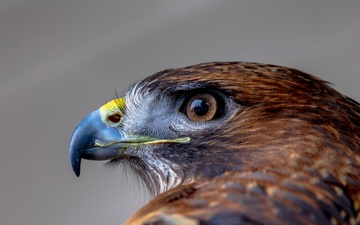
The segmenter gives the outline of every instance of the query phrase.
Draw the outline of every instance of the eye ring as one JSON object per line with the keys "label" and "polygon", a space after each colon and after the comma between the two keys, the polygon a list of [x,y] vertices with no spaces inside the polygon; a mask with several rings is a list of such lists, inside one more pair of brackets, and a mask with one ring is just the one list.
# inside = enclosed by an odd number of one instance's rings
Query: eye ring
{"label": "eye ring", "polygon": [[204,122],[212,120],[217,116],[219,109],[218,111],[219,106],[217,98],[213,95],[209,93],[198,93],[200,94],[196,94],[189,99],[186,104],[185,113],[190,120],[196,122]]}

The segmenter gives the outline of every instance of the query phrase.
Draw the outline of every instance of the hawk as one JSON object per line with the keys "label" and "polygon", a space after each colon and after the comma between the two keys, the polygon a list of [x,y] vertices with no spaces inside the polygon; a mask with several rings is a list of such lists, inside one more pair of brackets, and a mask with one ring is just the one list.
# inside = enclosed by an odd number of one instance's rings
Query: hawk
{"label": "hawk", "polygon": [[178,224],[229,224],[360,224],[360,104],[337,92],[328,83],[313,76],[297,70],[280,66],[245,62],[212,62],[176,69],[168,69],[157,73],[133,85],[123,98],[115,98],[84,118],[75,130],[70,143],[70,161],[75,174],[79,177],[81,159],[98,160],[109,160],[108,164],[127,166],[142,179],[154,197],[150,202],[128,219],[127,224]]}

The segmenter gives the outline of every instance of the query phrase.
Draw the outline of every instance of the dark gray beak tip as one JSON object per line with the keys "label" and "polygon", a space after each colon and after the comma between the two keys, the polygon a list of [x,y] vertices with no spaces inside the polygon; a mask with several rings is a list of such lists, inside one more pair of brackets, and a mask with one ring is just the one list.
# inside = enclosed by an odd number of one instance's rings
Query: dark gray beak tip
{"label": "dark gray beak tip", "polygon": [[97,129],[102,123],[98,110],[96,110],[88,115],[79,123],[74,132],[71,138],[69,149],[69,155],[71,166],[76,176],[79,177],[80,171],[81,160],[83,157],[84,151],[89,148],[93,147],[95,138],[97,135]]}
{"label": "dark gray beak tip", "polygon": [[91,113],[90,116],[85,117],[78,125],[75,130],[71,138],[69,149],[69,156],[71,165],[74,172],[77,177],[79,177],[80,173],[80,168],[83,151],[90,145],[92,144],[91,132],[88,131],[92,128],[89,128],[89,119],[91,122],[91,117],[93,113]]}
{"label": "dark gray beak tip", "polygon": [[80,147],[78,146],[74,146],[74,138],[72,138],[72,140],[70,144],[70,147],[69,154],[71,166],[76,176],[79,177],[80,173],[81,157],[81,150],[76,147]]}
{"label": "dark gray beak tip", "polygon": [[76,157],[71,157],[70,160],[73,171],[78,178],[80,175],[80,171],[81,159],[79,155],[78,157],[74,156]]}

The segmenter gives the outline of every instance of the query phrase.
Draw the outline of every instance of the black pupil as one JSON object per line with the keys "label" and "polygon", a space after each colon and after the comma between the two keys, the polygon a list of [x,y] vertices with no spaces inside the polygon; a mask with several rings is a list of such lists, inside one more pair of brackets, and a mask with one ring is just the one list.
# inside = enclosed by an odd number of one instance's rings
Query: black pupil
{"label": "black pupil", "polygon": [[197,99],[197,100],[192,101],[190,109],[194,111],[194,113],[198,116],[205,116],[207,114],[209,110],[209,106],[210,106],[208,102],[201,99]]}

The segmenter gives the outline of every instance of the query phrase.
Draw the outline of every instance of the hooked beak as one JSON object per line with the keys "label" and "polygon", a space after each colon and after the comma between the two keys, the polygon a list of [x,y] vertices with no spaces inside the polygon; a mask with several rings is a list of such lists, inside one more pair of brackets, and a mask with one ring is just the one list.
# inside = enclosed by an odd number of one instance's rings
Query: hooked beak
{"label": "hooked beak", "polygon": [[[70,146],[69,153],[71,165],[74,172],[76,176],[80,176],[80,170],[81,158],[93,160],[103,160],[110,159],[119,155],[119,152],[122,148],[121,144],[115,145],[111,145],[111,143],[116,143],[124,139],[124,135],[118,130],[113,127],[107,126],[101,119],[99,110],[96,110],[87,116],[79,123],[74,132],[70,142]],[[104,143],[104,145],[108,144],[107,148],[100,147],[98,143]]]}
{"label": "hooked beak", "polygon": [[[125,151],[129,146],[154,144],[169,143],[182,143],[189,142],[190,138],[187,137],[167,140],[132,134],[128,134],[121,129],[120,122],[117,126],[107,123],[105,117],[109,115],[109,111],[113,113],[114,109],[119,110],[119,104],[113,101],[118,101],[125,102],[124,98],[119,100],[114,100],[106,104],[99,109],[94,111],[85,117],[77,126],[71,138],[69,150],[69,155],[72,168],[76,176],[80,176],[80,167],[82,158],[90,160],[106,160],[121,156],[122,155],[126,155]],[[123,111],[118,113],[123,114]]]}

